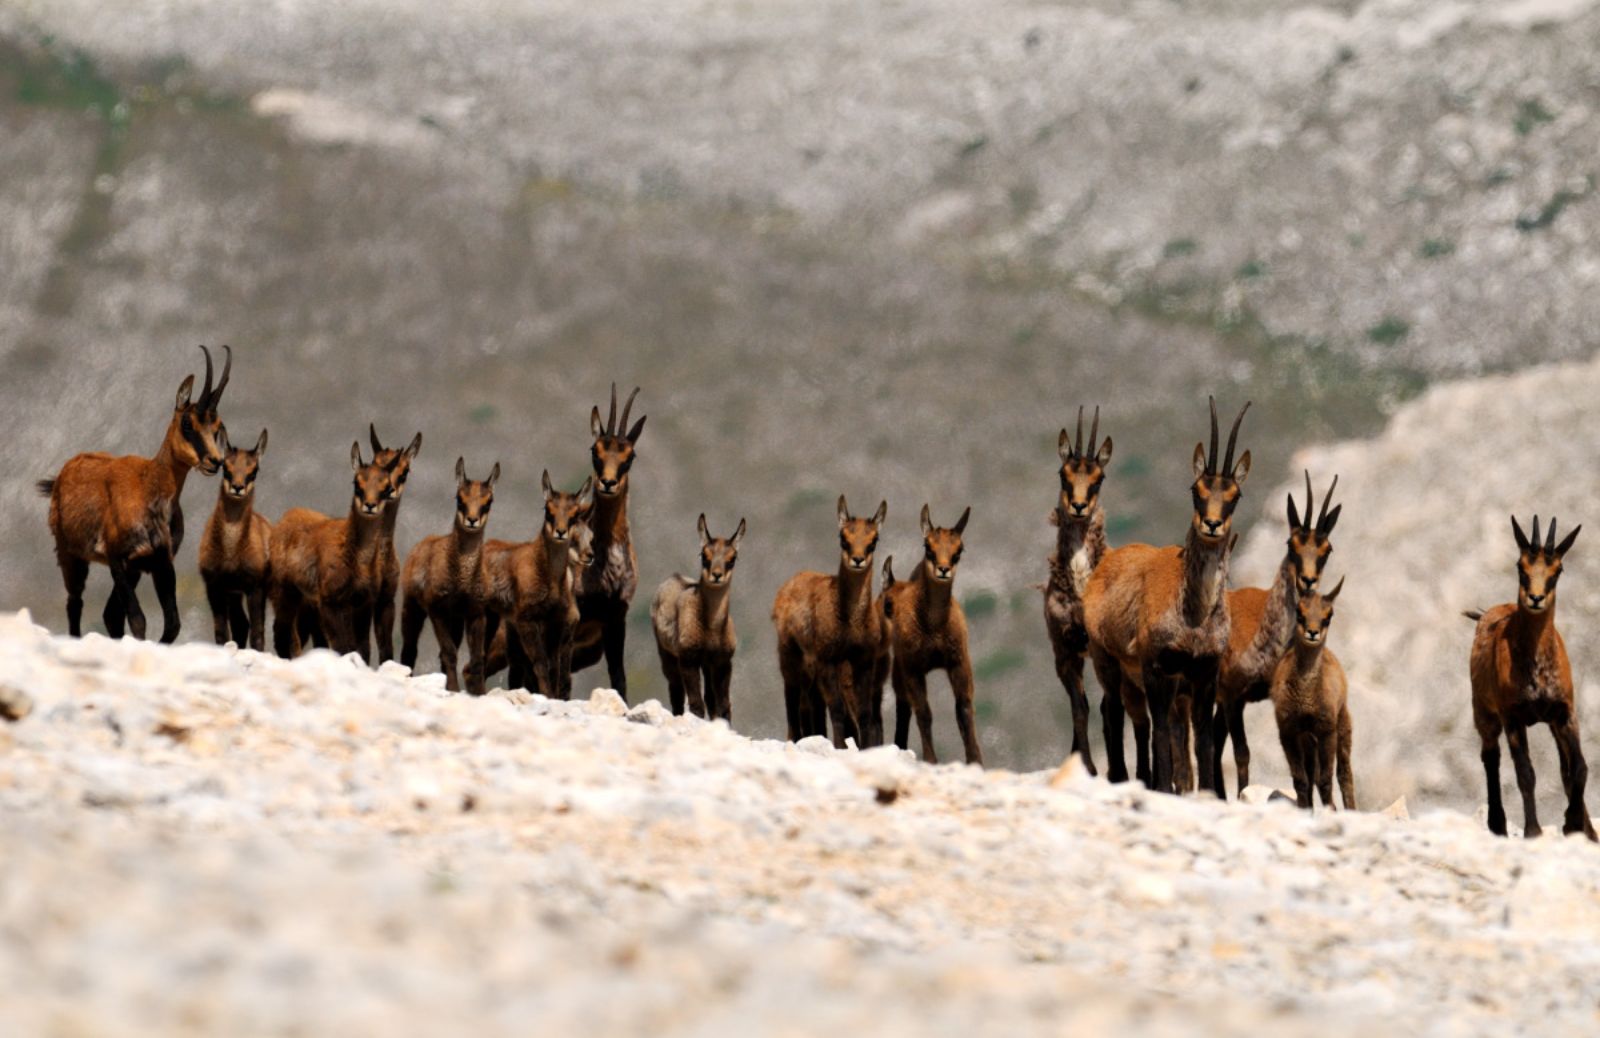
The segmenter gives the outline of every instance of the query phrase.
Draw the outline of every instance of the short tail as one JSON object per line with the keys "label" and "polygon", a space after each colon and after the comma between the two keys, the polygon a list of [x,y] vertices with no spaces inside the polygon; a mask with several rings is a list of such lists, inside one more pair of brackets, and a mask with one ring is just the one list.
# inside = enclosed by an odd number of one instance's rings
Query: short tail
{"label": "short tail", "polygon": [[47,498],[52,497],[56,482],[54,479],[43,479],[36,482],[35,486],[40,495]]}
{"label": "short tail", "polygon": [[1466,618],[1474,622],[1479,622],[1485,613],[1481,610],[1466,610],[1461,614]]}

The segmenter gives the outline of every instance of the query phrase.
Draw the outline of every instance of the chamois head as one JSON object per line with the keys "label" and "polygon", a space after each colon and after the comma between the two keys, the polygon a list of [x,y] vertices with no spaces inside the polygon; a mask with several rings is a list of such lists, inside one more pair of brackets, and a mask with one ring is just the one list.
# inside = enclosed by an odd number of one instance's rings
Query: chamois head
{"label": "chamois head", "polygon": [[1334,615],[1334,603],[1341,592],[1344,582],[1342,577],[1339,584],[1325,595],[1315,591],[1300,597],[1297,602],[1297,613],[1295,629],[1295,636],[1298,643],[1308,647],[1316,647],[1326,643],[1328,630]]}
{"label": "chamois head", "polygon": [[840,535],[841,565],[852,571],[865,572],[870,568],[872,557],[877,545],[881,526],[886,517],[887,507],[886,502],[881,502],[875,514],[869,519],[854,518],[849,512],[845,496],[841,495],[838,502],[838,514]]}
{"label": "chamois head", "polygon": [[1098,423],[1098,406],[1095,410],[1089,438],[1086,445],[1083,436],[1083,409],[1080,405],[1075,440],[1070,438],[1066,429],[1062,428],[1058,441],[1058,454],[1062,463],[1059,472],[1061,489],[1058,510],[1060,518],[1067,521],[1087,521],[1093,512],[1112,452],[1112,440],[1109,436],[1097,445]]}
{"label": "chamois head", "polygon": [[587,477],[577,493],[560,492],[554,489],[547,469],[542,476],[542,485],[544,496],[543,536],[557,543],[568,543],[574,535],[577,528],[587,525],[593,508],[593,477]]}
{"label": "chamois head", "polygon": [[357,440],[352,446],[351,461],[354,473],[353,486],[353,510],[360,515],[370,517],[379,515],[392,495],[391,471],[387,466],[375,462],[369,463],[362,459],[360,446]]}
{"label": "chamois head", "polygon": [[731,538],[714,538],[709,534],[706,518],[702,512],[697,523],[701,541],[700,554],[701,584],[712,586],[720,586],[730,581],[737,559],[739,545],[746,531],[746,521],[742,517]]}
{"label": "chamois head", "polygon": [[472,480],[467,477],[463,458],[458,457],[455,472],[457,480],[456,501],[456,524],[465,531],[479,531],[485,526],[494,499],[494,486],[500,475],[499,462],[495,463],[487,479],[482,481]]}
{"label": "chamois head", "polygon": [[373,464],[380,465],[388,469],[391,475],[391,487],[386,499],[398,502],[404,490],[411,465],[420,449],[422,438],[421,431],[417,432],[412,441],[403,449],[387,448],[383,447],[376,433],[375,424],[369,423],[369,435],[374,455]]}
{"label": "chamois head", "polygon": [[639,391],[637,387],[629,396],[623,407],[619,422],[617,411],[616,386],[614,382],[611,388],[610,409],[607,421],[602,426],[599,407],[592,408],[591,429],[594,440],[591,451],[597,494],[608,499],[626,493],[628,472],[634,460],[636,444],[646,420],[644,415],[629,429],[627,424],[633,402]]}
{"label": "chamois head", "polygon": [[1513,515],[1512,520],[1513,530],[1520,554],[1517,565],[1519,583],[1518,608],[1530,613],[1541,613],[1554,607],[1557,582],[1562,572],[1564,556],[1569,551],[1581,530],[1581,525],[1572,529],[1559,545],[1555,542],[1556,522],[1554,516],[1550,521],[1546,538],[1542,546],[1539,542],[1539,521],[1536,515],[1533,520],[1533,539],[1531,543]]}
{"label": "chamois head", "polygon": [[254,448],[240,448],[232,446],[225,428],[220,431],[220,445],[224,453],[223,468],[223,493],[228,497],[241,500],[249,497],[253,492],[259,469],[259,459],[267,447],[268,437],[267,430],[262,429]]}
{"label": "chamois head", "polygon": [[593,545],[594,536],[592,527],[587,521],[574,526],[569,544],[569,563],[585,570],[593,563],[595,556]]}
{"label": "chamois head", "polygon": [[1236,418],[1229,435],[1225,456],[1219,465],[1218,453],[1219,431],[1215,399],[1210,399],[1211,428],[1209,454],[1205,444],[1197,444],[1193,459],[1195,481],[1192,486],[1193,510],[1192,527],[1201,540],[1210,544],[1227,543],[1229,536],[1232,516],[1241,495],[1240,486],[1247,476],[1250,466],[1250,451],[1246,451],[1235,466],[1234,457],[1238,429],[1251,403],[1247,402]]}
{"label": "chamois head", "polygon": [[200,345],[205,358],[205,381],[199,397],[192,397],[195,376],[190,375],[181,383],[176,396],[174,420],[175,438],[169,431],[169,445],[181,462],[208,475],[216,474],[223,465],[224,459],[221,443],[223,426],[216,409],[231,374],[231,348],[224,345],[225,363],[220,380],[214,387],[212,358],[207,347]]}
{"label": "chamois head", "polygon": [[1305,474],[1307,491],[1306,505],[1303,517],[1298,513],[1292,493],[1287,498],[1287,516],[1290,529],[1288,549],[1299,593],[1308,594],[1316,589],[1323,569],[1332,549],[1329,538],[1342,510],[1342,505],[1329,509],[1338,478],[1336,474],[1313,526],[1312,517],[1314,497],[1308,470]]}
{"label": "chamois head", "polygon": [[921,512],[920,520],[924,543],[924,566],[928,579],[941,583],[952,583],[964,549],[962,536],[970,515],[970,506],[965,509],[953,527],[943,528],[934,526],[931,520],[929,506],[925,504]]}

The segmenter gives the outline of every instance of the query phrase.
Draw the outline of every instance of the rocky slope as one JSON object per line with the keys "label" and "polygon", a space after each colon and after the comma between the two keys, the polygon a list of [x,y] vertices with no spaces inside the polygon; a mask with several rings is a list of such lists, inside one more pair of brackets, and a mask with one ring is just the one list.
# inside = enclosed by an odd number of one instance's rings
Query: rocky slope
{"label": "rocky slope", "polygon": [[1363,1027],[1446,1036],[1593,1026],[1600,913],[1600,852],[1580,840],[1496,841],[1464,814],[1304,815],[1280,804],[1232,805],[1154,796],[1081,776],[921,766],[888,749],[862,754],[747,740],[718,725],[668,717],[652,702],[629,711],[608,691],[568,705],[510,693],[473,701],[390,667],[377,674],[324,653],[291,663],[230,649],[52,638],[22,615],[0,617],[6,701],[33,709],[0,731],[0,974],[8,978],[0,1031],[19,1034],[527,1033],[528,1029],[599,1034],[971,1033],[980,1026],[1012,1033],[1307,1034]]}

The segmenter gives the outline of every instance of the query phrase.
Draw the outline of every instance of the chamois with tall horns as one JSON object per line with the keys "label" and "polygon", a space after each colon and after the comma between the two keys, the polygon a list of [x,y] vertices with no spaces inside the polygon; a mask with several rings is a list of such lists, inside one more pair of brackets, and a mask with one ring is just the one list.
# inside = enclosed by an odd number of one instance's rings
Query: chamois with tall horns
{"label": "chamois with tall horns", "polygon": [[1555,622],[1556,591],[1566,558],[1582,527],[1574,527],[1558,545],[1556,541],[1556,519],[1552,518],[1542,546],[1538,517],[1534,517],[1531,541],[1513,516],[1512,526],[1519,553],[1517,564],[1519,586],[1516,602],[1463,614],[1477,623],[1469,658],[1474,723],[1479,735],[1488,796],[1488,828],[1497,835],[1507,835],[1506,815],[1501,796],[1499,738],[1503,732],[1511,752],[1524,810],[1524,834],[1531,839],[1541,834],[1535,803],[1535,777],[1529,753],[1527,728],[1542,722],[1549,726],[1557,746],[1561,777],[1567,801],[1563,830],[1597,839],[1584,800],[1587,768],[1580,741],[1572,675],[1565,644]]}
{"label": "chamois with tall horns", "polygon": [[[1229,434],[1226,456],[1219,459],[1216,404],[1212,401],[1210,448],[1198,443],[1193,458],[1192,515],[1184,545],[1161,548],[1137,543],[1108,551],[1090,577],[1084,596],[1085,619],[1095,671],[1108,695],[1119,694],[1135,728],[1138,776],[1157,791],[1175,792],[1174,750],[1187,754],[1187,740],[1173,723],[1177,696],[1186,689],[1192,699],[1191,714],[1196,720],[1195,747],[1202,762],[1212,760],[1210,719],[1216,675],[1228,643],[1229,621],[1225,591],[1229,561],[1234,540],[1230,524],[1251,462],[1249,450],[1234,464],[1237,435],[1249,403],[1239,412]],[[1118,774],[1123,749],[1120,739],[1106,746],[1110,771]],[[1210,786],[1212,768],[1200,768],[1201,787]]]}
{"label": "chamois with tall horns", "polygon": [[590,523],[594,536],[593,561],[582,570],[578,583],[579,627],[574,637],[573,670],[583,670],[604,658],[611,686],[627,701],[627,684],[624,654],[627,613],[637,587],[637,562],[628,522],[629,472],[636,457],[636,446],[647,418],[643,415],[629,428],[630,410],[639,391],[637,386],[628,397],[618,420],[616,386],[612,383],[609,415],[603,426],[597,405],[591,411],[591,461],[594,472],[594,508]]}
{"label": "chamois with tall horns", "polygon": [[843,494],[837,506],[840,555],[837,574],[806,571],[793,576],[778,591],[771,615],[777,632],[779,664],[784,684],[789,739],[794,742],[811,735],[825,735],[831,719],[833,744],[841,749],[851,737],[861,749],[882,743],[880,659],[888,624],[872,593],[872,561],[887,512],[885,501],[869,519],[852,516]]}
{"label": "chamois with tall horns", "polygon": [[401,575],[395,539],[399,509],[411,466],[422,445],[422,434],[419,430],[405,448],[383,447],[375,430],[375,423],[369,423],[369,437],[373,452],[373,463],[387,468],[390,473],[390,493],[385,506],[382,529],[383,544],[378,553],[381,570],[376,602],[372,618],[359,617],[358,638],[365,643],[367,637],[366,626],[369,621],[375,630],[378,659],[382,663],[394,658],[395,603]]}
{"label": "chamois with tall horns", "polygon": [[731,721],[730,691],[732,664],[737,647],[737,638],[729,608],[731,582],[740,544],[747,529],[742,517],[730,538],[712,537],[703,512],[697,521],[700,540],[700,576],[696,581],[675,573],[660,585],[652,602],[651,617],[663,673],[668,685],[672,713],[683,714],[686,705],[698,717]]}
{"label": "chamois with tall horns", "polygon": [[[1088,737],[1089,703],[1082,676],[1089,642],[1084,620],[1083,596],[1090,576],[1106,552],[1105,517],[1099,496],[1113,448],[1111,436],[1098,442],[1099,407],[1095,411],[1088,441],[1083,438],[1083,409],[1080,405],[1075,439],[1063,428],[1058,439],[1060,493],[1048,520],[1056,529],[1056,547],[1048,559],[1048,579],[1043,586],[1045,627],[1053,651],[1056,672],[1068,696],[1073,722],[1071,753],[1079,755],[1091,775],[1097,773]],[[1119,696],[1104,693],[1101,706],[1106,742],[1122,744],[1123,710]],[[1127,781],[1125,765],[1108,776],[1113,781]]]}
{"label": "chamois with tall horns", "polygon": [[1219,669],[1213,722],[1213,788],[1219,798],[1226,799],[1222,768],[1226,743],[1232,738],[1239,791],[1249,784],[1250,753],[1244,722],[1245,705],[1268,699],[1274,673],[1293,636],[1298,598],[1316,591],[1332,548],[1329,538],[1339,518],[1343,506],[1330,507],[1338,480],[1336,475],[1313,524],[1314,495],[1310,475],[1306,472],[1306,507],[1302,515],[1290,493],[1287,500],[1288,537],[1285,554],[1271,588],[1241,588],[1227,592],[1230,631],[1228,649]]}
{"label": "chamois with tall horns", "polygon": [[954,578],[964,550],[964,532],[971,514],[968,506],[951,528],[941,528],[932,523],[929,507],[925,503],[920,517],[924,554],[911,579],[895,582],[889,558],[885,563],[885,613],[889,618],[890,670],[896,705],[895,744],[903,750],[908,747],[910,719],[914,711],[917,720],[924,762],[938,763],[932,736],[932,714],[927,692],[927,674],[942,669],[948,678],[955,703],[956,717],[967,763],[982,765],[981,748],[977,737],[974,713],[974,684],[965,614],[953,594]]}
{"label": "chamois with tall horns", "polygon": [[254,509],[254,497],[261,457],[267,448],[268,432],[263,428],[253,448],[233,447],[224,428],[220,436],[224,457],[218,501],[208,521],[199,546],[199,568],[213,618],[215,642],[225,645],[230,635],[237,646],[265,650],[267,593],[270,569],[271,523]]}
{"label": "chamois with tall horns", "polygon": [[463,458],[458,458],[455,470],[456,480],[454,517],[450,534],[425,537],[408,554],[401,577],[403,595],[401,664],[415,668],[423,622],[430,621],[440,650],[440,663],[449,692],[461,689],[457,657],[464,638],[467,650],[466,691],[477,696],[485,692],[487,614],[489,585],[484,555],[484,538],[501,466],[496,462],[485,480],[468,479]]}
{"label": "chamois with tall horns", "polygon": [[1269,690],[1280,740],[1292,776],[1298,807],[1310,810],[1314,789],[1326,807],[1334,810],[1333,787],[1335,767],[1344,810],[1356,810],[1351,760],[1352,725],[1347,700],[1347,681],[1339,660],[1326,645],[1336,600],[1343,589],[1343,579],[1326,595],[1315,589],[1297,598],[1292,648],[1276,663]]}
{"label": "chamois with tall horns", "polygon": [[135,637],[144,639],[147,625],[135,591],[142,574],[150,573],[163,613],[162,643],[174,642],[182,625],[177,605],[174,559],[183,538],[183,519],[180,498],[188,474],[193,468],[211,476],[221,469],[224,457],[219,442],[223,427],[217,408],[231,374],[231,349],[224,345],[225,361],[220,379],[213,385],[212,356],[204,345],[205,381],[198,398],[193,396],[194,375],[187,376],[178,388],[174,410],[155,456],[113,456],[104,452],[81,453],[66,461],[54,479],[41,480],[36,487],[50,502],[48,520],[67,594],[67,616],[70,635],[80,637],[84,589],[92,562],[107,565],[114,586],[102,615],[108,636],[121,638],[125,623]]}

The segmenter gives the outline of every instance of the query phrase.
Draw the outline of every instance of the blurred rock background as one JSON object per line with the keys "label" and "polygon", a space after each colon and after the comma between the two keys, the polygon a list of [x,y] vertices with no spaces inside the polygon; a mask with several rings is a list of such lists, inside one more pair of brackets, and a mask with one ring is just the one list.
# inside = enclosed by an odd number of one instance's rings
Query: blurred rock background
{"label": "blurred rock background", "polygon": [[[775,0],[351,2],[0,0],[0,374],[8,432],[0,446],[0,608],[26,607],[59,630],[63,599],[34,483],[77,450],[152,451],[198,343],[232,343],[238,359],[224,414],[239,440],[272,428],[258,507],[343,509],[348,445],[374,419],[386,440],[426,433],[401,519],[402,548],[449,523],[453,460],[505,469],[490,535],[531,534],[541,469],[573,487],[587,471],[588,413],[616,379],[648,415],[631,500],[642,570],[628,656],[635,697],[664,694],[648,634],[647,601],[660,579],[693,563],[698,512],[719,532],[750,519],[733,605],[743,640],[733,696],[740,730],[779,735],[782,709],[767,615],[777,585],[796,569],[834,566],[834,500],[891,505],[885,551],[914,560],[921,503],[944,521],[975,507],[958,590],[971,618],[987,759],[1029,769],[1059,760],[1070,718],[1051,666],[1035,591],[1051,541],[1056,431],[1096,403],[1117,447],[1105,493],[1114,543],[1181,536],[1191,444],[1205,434],[1205,397],[1255,402],[1242,438],[1257,466],[1246,491],[1244,580],[1267,580],[1282,530],[1282,483],[1310,461],[1321,487],[1338,466],[1347,507],[1333,569],[1351,565],[1352,591],[1334,642],[1370,701],[1417,704],[1356,726],[1363,753],[1406,765],[1381,779],[1384,795],[1413,781],[1437,796],[1476,798],[1463,662],[1471,626],[1439,616],[1510,597],[1508,512],[1554,508],[1581,520],[1581,409],[1506,394],[1503,380],[1466,390],[1460,429],[1420,410],[1403,436],[1297,456],[1308,445],[1378,436],[1396,410],[1432,384],[1587,356],[1600,301],[1594,192],[1599,14],[1592,0],[1265,3]],[[185,638],[208,631],[191,538],[184,548]],[[193,530],[212,507],[216,483],[196,476],[184,497]],[[1448,602],[1433,576],[1444,559],[1479,598]],[[946,692],[934,689],[941,747],[957,749]],[[1257,761],[1275,775],[1279,753],[1271,735],[1256,738]],[[1559,397],[1579,384],[1558,373],[1538,384]],[[1577,557],[1565,588],[1587,593]],[[1449,622],[1438,643],[1408,636]],[[95,574],[90,616],[109,581]],[[1567,608],[1573,642],[1585,612]]]}

